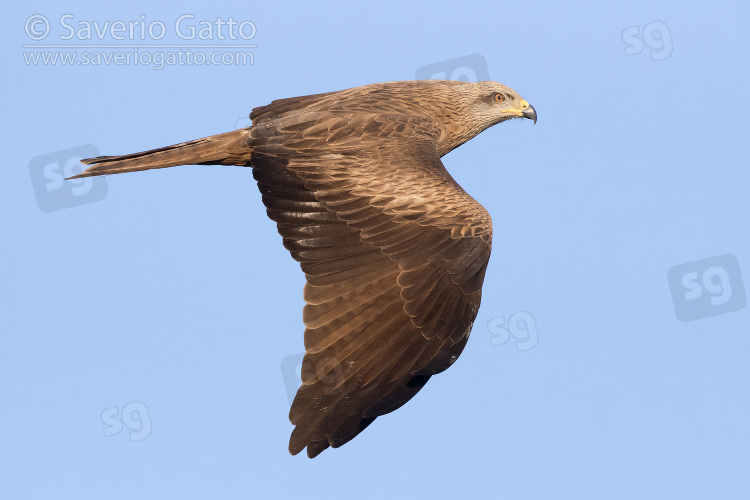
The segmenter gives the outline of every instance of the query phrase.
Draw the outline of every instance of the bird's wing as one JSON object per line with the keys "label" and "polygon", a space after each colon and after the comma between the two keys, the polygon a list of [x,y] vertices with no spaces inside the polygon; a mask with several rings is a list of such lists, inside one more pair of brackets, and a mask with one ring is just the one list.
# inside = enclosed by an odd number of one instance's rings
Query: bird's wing
{"label": "bird's wing", "polygon": [[491,248],[491,220],[485,209],[465,192],[446,171],[437,152],[437,128],[429,119],[397,115],[333,115],[315,112],[254,125],[252,167],[270,218],[276,221],[285,246],[300,264],[308,279],[304,289],[305,354],[302,369],[303,382],[291,407],[290,420],[296,426],[289,441],[292,455],[306,448],[312,458],[329,446],[337,447],[351,440],[378,416],[396,410],[414,396],[432,375],[449,367],[462,351],[479,308],[482,284]]}

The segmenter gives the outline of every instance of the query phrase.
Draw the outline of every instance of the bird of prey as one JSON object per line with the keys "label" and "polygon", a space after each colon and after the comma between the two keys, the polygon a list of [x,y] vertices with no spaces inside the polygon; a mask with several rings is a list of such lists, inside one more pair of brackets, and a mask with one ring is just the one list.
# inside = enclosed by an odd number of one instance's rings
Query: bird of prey
{"label": "bird of prey", "polygon": [[233,165],[251,167],[269,217],[276,223],[284,245],[305,272],[303,320],[305,324],[302,382],[288,415],[294,427],[288,450],[294,455],[306,448],[311,459],[330,446],[339,447],[354,438],[377,418],[404,405],[436,374],[446,370],[462,352],[479,309],[482,286],[491,249],[492,229],[490,214],[459,185],[444,168],[441,157],[489,127],[512,118],[537,119],[535,109],[515,91],[500,83],[429,80],[379,83],[328,93],[277,100],[252,110],[250,127],[139,153],[81,160],[90,167],[75,178],[187,165]]}

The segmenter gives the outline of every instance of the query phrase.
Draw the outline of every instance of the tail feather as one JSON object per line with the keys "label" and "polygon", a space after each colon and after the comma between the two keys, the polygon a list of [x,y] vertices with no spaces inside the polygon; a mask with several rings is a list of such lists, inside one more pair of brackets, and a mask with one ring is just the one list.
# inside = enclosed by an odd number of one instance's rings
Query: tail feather
{"label": "tail feather", "polygon": [[165,168],[182,165],[237,165],[244,166],[249,165],[253,147],[249,145],[250,129],[246,128],[221,134],[142,152],[118,156],[101,156],[80,160],[84,165],[92,165],[81,173],[68,179],[75,179],[85,177],[132,172],[153,169]]}

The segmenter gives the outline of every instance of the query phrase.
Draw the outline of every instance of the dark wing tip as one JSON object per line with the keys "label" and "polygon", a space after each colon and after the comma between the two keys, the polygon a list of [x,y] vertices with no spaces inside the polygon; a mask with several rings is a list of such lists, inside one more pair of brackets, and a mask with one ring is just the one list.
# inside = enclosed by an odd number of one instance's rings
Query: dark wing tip
{"label": "dark wing tip", "polygon": [[330,446],[327,441],[315,441],[307,444],[307,456],[311,459],[317,456]]}

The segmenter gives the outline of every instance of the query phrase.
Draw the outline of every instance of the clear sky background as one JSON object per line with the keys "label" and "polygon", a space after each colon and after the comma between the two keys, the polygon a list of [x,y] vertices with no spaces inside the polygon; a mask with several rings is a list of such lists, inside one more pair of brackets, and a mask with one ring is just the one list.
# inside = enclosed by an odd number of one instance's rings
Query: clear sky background
{"label": "clear sky background", "polygon": [[[16,499],[69,498],[480,498],[577,499],[750,498],[750,362],[750,313],[744,291],[750,286],[749,159],[748,3],[744,2],[547,2],[313,3],[189,1],[164,5],[135,0],[122,7],[72,0],[65,2],[22,2],[7,6],[2,22],[4,168],[0,191],[2,241],[0,267],[0,497]],[[130,153],[232,130],[256,107],[278,98],[323,92],[383,81],[414,79],[420,67],[452,77],[484,74],[517,90],[538,110],[538,124],[519,119],[488,130],[442,159],[450,172],[493,215],[495,237],[482,305],[469,342],[459,361],[400,410],[379,419],[356,439],[313,460],[288,454],[288,382],[302,348],[302,275],[267,218],[249,168],[190,166],[106,178],[102,183],[69,185],[57,181],[81,155]],[[233,40],[182,40],[173,32],[176,19],[192,13],[184,27],[219,18],[254,22],[253,64],[167,66],[26,64],[24,43],[61,45],[106,44],[105,53],[134,51],[128,44],[228,44]],[[67,22],[162,21],[169,32],[160,40],[76,39],[68,40],[59,19],[72,13]],[[34,14],[47,17],[51,30],[43,41],[32,40],[45,28]]]}

